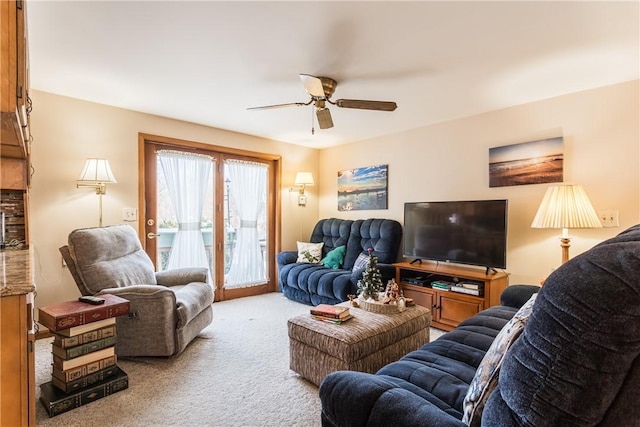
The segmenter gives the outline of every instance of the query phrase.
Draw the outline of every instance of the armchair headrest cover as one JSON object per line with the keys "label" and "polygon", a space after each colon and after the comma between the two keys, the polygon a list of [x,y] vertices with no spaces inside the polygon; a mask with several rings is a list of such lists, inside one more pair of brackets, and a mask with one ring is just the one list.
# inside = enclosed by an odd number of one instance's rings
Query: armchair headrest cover
{"label": "armchair headrest cover", "polygon": [[142,248],[135,230],[130,225],[115,225],[111,226],[78,229],[71,232],[68,237],[68,245],[70,254],[75,262],[78,275],[87,289],[92,294],[96,294],[103,289],[143,284],[156,284],[155,270],[152,261]]}

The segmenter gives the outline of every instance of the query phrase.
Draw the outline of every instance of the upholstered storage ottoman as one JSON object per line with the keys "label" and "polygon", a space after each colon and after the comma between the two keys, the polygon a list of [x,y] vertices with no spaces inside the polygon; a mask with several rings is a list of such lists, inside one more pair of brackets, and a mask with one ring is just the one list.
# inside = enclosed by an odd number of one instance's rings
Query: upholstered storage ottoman
{"label": "upholstered storage ottoman", "polygon": [[[314,319],[308,314],[298,316],[288,320],[288,331],[290,347],[290,368],[318,386],[328,373],[340,370],[350,370],[374,373],[387,364],[398,359],[407,353],[417,349],[429,341],[429,328],[431,321],[431,311],[420,306],[413,306],[400,313],[386,314],[375,313],[352,307],[350,309],[353,318],[339,325]],[[349,305],[348,301],[339,305]]]}

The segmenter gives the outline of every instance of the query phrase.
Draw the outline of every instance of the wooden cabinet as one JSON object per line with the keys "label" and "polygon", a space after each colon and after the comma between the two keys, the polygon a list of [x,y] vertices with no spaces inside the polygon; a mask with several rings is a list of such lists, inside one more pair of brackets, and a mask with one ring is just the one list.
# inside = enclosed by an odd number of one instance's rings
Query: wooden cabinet
{"label": "wooden cabinet", "polygon": [[[452,330],[462,321],[489,307],[500,304],[500,296],[508,284],[508,274],[504,272],[498,272],[494,274],[486,274],[482,271],[464,267],[445,264],[429,263],[420,264],[400,263],[394,264],[396,269],[396,282],[400,285],[405,297],[414,299],[415,303],[430,309],[432,313],[432,326],[445,330]],[[476,296],[441,290],[433,288],[429,285],[433,281],[461,282],[468,281],[482,284],[484,288],[484,296]],[[418,280],[422,284],[415,284]]]}
{"label": "wooden cabinet", "polygon": [[33,328],[33,292],[28,294],[4,296],[0,299],[0,380],[0,426],[35,426],[35,334]]}
{"label": "wooden cabinet", "polygon": [[29,127],[30,100],[28,95],[29,79],[26,19],[26,4],[24,0],[1,0],[0,5],[0,191],[0,210],[5,213],[8,241],[24,242],[24,248],[29,246],[28,227],[28,188],[30,184],[30,144],[31,138]]}
{"label": "wooden cabinet", "polygon": [[27,159],[29,154],[29,114],[30,108],[28,94],[28,56],[25,6],[25,0],[6,0],[0,2],[0,104],[0,156],[6,157]]}

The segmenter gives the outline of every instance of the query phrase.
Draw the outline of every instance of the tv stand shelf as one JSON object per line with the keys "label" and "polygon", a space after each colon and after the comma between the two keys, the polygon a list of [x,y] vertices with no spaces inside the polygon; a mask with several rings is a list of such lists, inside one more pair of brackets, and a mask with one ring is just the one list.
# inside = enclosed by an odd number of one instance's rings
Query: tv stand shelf
{"label": "tv stand shelf", "polygon": [[[404,262],[394,264],[396,271],[396,280],[403,292],[405,297],[414,299],[415,303],[431,310],[432,314],[432,326],[441,329],[449,331],[457,327],[459,323],[485,309],[500,304],[500,296],[508,284],[508,274],[502,271],[487,275],[483,270],[449,264],[423,261],[422,263],[414,263]],[[463,282],[476,283],[484,287],[484,296],[477,296],[442,290],[431,287],[432,281]],[[410,283],[410,281],[422,283]]]}

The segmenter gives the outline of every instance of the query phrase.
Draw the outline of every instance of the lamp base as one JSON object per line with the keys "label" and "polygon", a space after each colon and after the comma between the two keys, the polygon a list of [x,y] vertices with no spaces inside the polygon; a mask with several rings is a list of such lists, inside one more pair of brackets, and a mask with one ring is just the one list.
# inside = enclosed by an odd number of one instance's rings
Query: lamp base
{"label": "lamp base", "polygon": [[562,255],[562,264],[566,263],[569,259],[569,254],[570,240],[572,240],[568,237],[563,237],[561,238],[560,239],[561,243]]}

